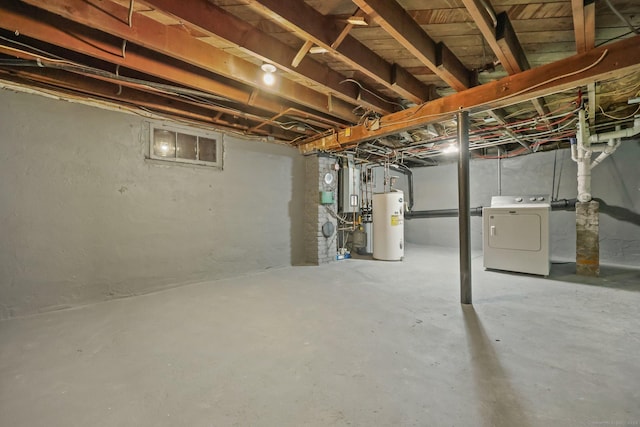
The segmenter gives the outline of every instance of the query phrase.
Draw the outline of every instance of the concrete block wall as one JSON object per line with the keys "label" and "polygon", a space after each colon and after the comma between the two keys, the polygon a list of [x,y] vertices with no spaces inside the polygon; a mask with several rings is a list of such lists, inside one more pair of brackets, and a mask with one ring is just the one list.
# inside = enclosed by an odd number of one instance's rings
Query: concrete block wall
{"label": "concrete block wall", "polygon": [[[470,160],[470,188],[471,207],[489,206],[492,195],[541,194],[551,194],[554,188],[559,199],[577,197],[576,164],[571,160],[569,149],[534,154],[501,160]],[[640,140],[624,141],[618,150],[592,171],[592,196],[603,199],[608,205],[621,208],[640,215],[640,172],[637,166],[640,161]],[[600,204],[600,261],[604,264],[638,267],[640,263],[640,225],[620,220]],[[414,169],[415,210],[444,209],[457,208],[457,167],[455,162],[440,166]],[[458,218],[409,219],[406,223],[405,234],[408,242],[430,245],[458,247]],[[576,261],[576,213],[571,211],[553,211],[550,218],[552,259],[560,261]],[[472,248],[476,250],[482,250],[482,217],[471,217]],[[555,168],[555,187],[553,182]]]}
{"label": "concrete block wall", "polygon": [[[333,167],[336,162],[335,158],[322,155],[310,155],[305,157],[305,194],[304,239],[306,262],[315,265],[327,263],[335,261],[337,246],[337,219],[328,211],[337,212],[337,173]],[[333,203],[326,205],[320,204],[320,195],[322,191],[333,193]],[[322,227],[327,222],[332,224],[334,230],[331,236],[325,237],[322,231]],[[324,178],[328,172],[334,177],[331,183],[327,184]]]}
{"label": "concrete block wall", "polygon": [[7,318],[155,291],[183,284],[242,275],[304,262],[303,227],[305,159],[293,148],[224,135],[224,170],[206,167],[146,160],[149,136],[148,121],[137,116],[26,94],[0,90],[0,137],[2,141],[0,166],[0,318]]}

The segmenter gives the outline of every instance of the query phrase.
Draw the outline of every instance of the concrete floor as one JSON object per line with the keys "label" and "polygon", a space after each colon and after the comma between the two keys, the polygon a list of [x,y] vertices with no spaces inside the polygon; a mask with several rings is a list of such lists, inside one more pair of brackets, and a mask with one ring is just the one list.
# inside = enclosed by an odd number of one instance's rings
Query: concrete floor
{"label": "concrete floor", "polygon": [[548,279],[482,270],[480,253],[474,260],[474,307],[462,307],[459,302],[456,250],[411,246],[403,263],[347,260],[320,267],[292,267],[244,277],[181,287],[158,293],[0,322],[0,426],[537,426],[640,425],[640,271],[605,269],[600,279],[577,283],[569,265],[555,265]]}

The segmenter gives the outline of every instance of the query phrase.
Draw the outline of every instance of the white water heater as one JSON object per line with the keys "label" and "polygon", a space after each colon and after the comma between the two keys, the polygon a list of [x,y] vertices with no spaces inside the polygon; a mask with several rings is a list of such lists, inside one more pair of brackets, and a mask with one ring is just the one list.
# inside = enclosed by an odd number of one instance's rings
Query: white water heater
{"label": "white water heater", "polygon": [[373,194],[373,259],[394,261],[402,260],[404,256],[404,201],[403,192],[398,190],[392,190],[390,193]]}

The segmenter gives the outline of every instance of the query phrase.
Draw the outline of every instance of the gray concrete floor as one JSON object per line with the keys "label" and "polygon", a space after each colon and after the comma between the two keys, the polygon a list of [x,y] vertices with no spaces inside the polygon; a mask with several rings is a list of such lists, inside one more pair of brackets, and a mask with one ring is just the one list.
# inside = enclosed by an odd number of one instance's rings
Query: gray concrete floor
{"label": "gray concrete floor", "polygon": [[460,306],[456,250],[411,246],[403,263],[347,260],[327,266],[287,268],[244,277],[181,287],[158,293],[0,322],[0,426],[517,426],[565,426],[640,425],[640,270],[603,269],[603,278],[579,281],[571,273],[572,265],[555,265],[549,279],[482,270],[480,253],[474,260],[474,307]]}

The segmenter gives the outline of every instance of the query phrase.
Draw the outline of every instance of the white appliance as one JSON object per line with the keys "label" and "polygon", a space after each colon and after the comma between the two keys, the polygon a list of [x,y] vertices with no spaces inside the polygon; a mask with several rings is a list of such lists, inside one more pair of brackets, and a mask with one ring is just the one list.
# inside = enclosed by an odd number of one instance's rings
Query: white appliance
{"label": "white appliance", "polygon": [[484,263],[485,268],[534,274],[548,276],[550,269],[550,244],[549,240],[550,229],[549,225],[550,199],[548,195],[531,195],[527,196],[492,196],[491,207],[483,207],[483,241]]}
{"label": "white appliance", "polygon": [[402,260],[404,256],[404,205],[403,192],[398,190],[393,190],[392,192],[373,195],[373,259],[394,261]]}

